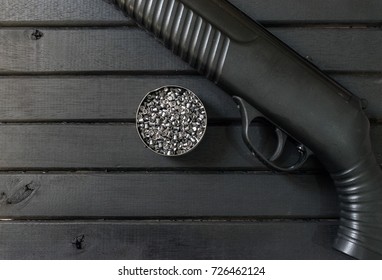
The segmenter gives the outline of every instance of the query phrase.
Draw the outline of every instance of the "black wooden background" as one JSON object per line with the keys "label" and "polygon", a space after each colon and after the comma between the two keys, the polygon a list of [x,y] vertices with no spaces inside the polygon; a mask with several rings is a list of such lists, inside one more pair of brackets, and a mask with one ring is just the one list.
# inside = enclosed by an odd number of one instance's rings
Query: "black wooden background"
{"label": "black wooden background", "polygon": [[[337,199],[332,182],[316,162],[311,162],[300,174],[274,174],[250,155],[241,140],[237,109],[230,97],[199,75],[125,17],[106,0],[0,0],[0,259],[190,259],[348,259],[330,247],[336,232],[338,213]],[[378,159],[382,163],[382,95],[382,0],[336,0],[230,0],[252,17],[259,20],[272,32],[356,94],[369,100],[368,115],[372,121],[372,138]],[[178,84],[194,90],[206,104],[210,120],[207,134],[201,145],[189,155],[175,159],[157,156],[142,146],[134,126],[134,115],[139,102],[146,92],[166,84]]]}

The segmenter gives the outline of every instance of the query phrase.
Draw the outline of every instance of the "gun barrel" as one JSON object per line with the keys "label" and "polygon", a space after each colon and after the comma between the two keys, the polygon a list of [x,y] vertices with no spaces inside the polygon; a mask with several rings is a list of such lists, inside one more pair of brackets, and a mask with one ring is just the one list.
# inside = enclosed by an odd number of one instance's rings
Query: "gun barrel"
{"label": "gun barrel", "polygon": [[312,150],[330,173],[337,187],[341,205],[340,226],[334,248],[357,258],[382,258],[382,173],[373,154],[370,142],[369,121],[364,113],[359,99],[323,73],[319,69],[303,58],[253,20],[224,0],[115,0],[123,10],[147,30],[151,32],[175,53],[230,94],[240,96],[289,134]]}

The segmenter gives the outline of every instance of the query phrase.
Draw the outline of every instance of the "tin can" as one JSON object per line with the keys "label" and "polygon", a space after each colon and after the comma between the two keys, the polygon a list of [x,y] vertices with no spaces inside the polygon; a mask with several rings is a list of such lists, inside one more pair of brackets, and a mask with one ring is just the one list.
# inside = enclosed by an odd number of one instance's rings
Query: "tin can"
{"label": "tin can", "polygon": [[142,100],[137,110],[136,117],[136,127],[139,136],[147,148],[160,155],[165,156],[179,156],[188,153],[196,148],[205,134],[207,126],[207,113],[204,105],[194,92],[184,87],[173,85],[167,85],[148,92]]}

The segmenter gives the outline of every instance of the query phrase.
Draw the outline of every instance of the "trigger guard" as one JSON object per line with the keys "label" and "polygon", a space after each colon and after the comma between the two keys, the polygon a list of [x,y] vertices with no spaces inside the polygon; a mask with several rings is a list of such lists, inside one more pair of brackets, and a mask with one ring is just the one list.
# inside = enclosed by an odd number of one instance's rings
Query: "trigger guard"
{"label": "trigger guard", "polygon": [[288,135],[276,126],[275,132],[277,136],[278,140],[278,145],[275,151],[272,156],[268,159],[261,154],[253,145],[249,137],[249,129],[251,122],[258,118],[262,118],[268,120],[262,113],[257,110],[243,99],[237,96],[233,96],[233,99],[238,106],[241,114],[242,120],[242,137],[249,150],[265,165],[271,169],[282,172],[288,172],[298,170],[307,160],[313,153],[306,147],[301,143],[297,148],[300,155],[299,160],[294,164],[288,167],[283,167],[276,165],[273,161],[277,160],[282,154],[285,146]]}

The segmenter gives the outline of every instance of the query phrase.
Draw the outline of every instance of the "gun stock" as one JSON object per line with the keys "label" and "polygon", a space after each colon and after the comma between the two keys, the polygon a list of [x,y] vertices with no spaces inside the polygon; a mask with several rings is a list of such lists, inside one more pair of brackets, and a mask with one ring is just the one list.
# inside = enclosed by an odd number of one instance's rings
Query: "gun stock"
{"label": "gun stock", "polygon": [[278,127],[311,150],[330,173],[336,185],[340,202],[340,225],[334,245],[336,249],[356,258],[365,259],[382,259],[382,172],[372,151],[369,133],[369,121],[364,113],[359,99],[344,88],[329,78],[313,65],[300,56],[254,21],[224,0],[114,0],[118,5],[141,26],[152,33],[174,52],[230,94],[242,98]]}

